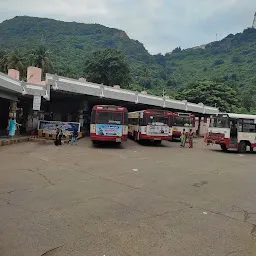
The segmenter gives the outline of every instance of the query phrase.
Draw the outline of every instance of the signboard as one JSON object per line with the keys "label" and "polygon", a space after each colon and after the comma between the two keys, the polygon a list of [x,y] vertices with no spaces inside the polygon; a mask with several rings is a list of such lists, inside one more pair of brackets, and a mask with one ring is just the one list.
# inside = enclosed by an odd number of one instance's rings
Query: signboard
{"label": "signboard", "polygon": [[38,111],[40,111],[41,103],[41,96],[34,96],[33,101],[33,110]]}
{"label": "signboard", "polygon": [[115,125],[101,124],[97,124],[96,127],[96,133],[97,135],[112,136],[117,136],[121,137],[122,135],[122,125]]}
{"label": "signboard", "polygon": [[38,123],[38,128],[40,131],[41,129],[43,133],[54,134],[56,134],[56,125],[58,125],[60,126],[62,130],[64,135],[66,136],[71,135],[74,129],[75,126],[78,132],[80,132],[80,123],[74,122],[68,122],[54,121],[50,121],[40,120]]}
{"label": "signboard", "polygon": [[168,135],[169,133],[169,127],[167,126],[162,126],[152,125],[148,125],[147,130],[147,134],[151,134],[151,135],[155,134],[160,135]]}

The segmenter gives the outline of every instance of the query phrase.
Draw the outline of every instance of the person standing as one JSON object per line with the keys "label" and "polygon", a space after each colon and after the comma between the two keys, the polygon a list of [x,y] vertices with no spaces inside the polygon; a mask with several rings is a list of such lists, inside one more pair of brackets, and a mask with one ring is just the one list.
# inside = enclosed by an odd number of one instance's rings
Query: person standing
{"label": "person standing", "polygon": [[71,141],[71,145],[76,144],[77,144],[78,131],[76,126],[74,124],[73,129]]}
{"label": "person standing", "polygon": [[184,128],[180,138],[181,142],[181,146],[180,144],[181,147],[185,147],[186,141],[186,133]]}
{"label": "person standing", "polygon": [[188,137],[189,139],[189,148],[193,148],[193,132],[191,128],[189,131]]}
{"label": "person standing", "polygon": [[8,135],[11,137],[15,136],[15,133],[17,129],[17,126],[21,124],[16,123],[16,120],[13,118],[12,117],[9,121],[8,128],[7,127],[8,131]]}
{"label": "person standing", "polygon": [[62,144],[61,140],[62,138],[62,131],[61,127],[57,124],[56,125],[56,132],[55,145],[58,146]]}

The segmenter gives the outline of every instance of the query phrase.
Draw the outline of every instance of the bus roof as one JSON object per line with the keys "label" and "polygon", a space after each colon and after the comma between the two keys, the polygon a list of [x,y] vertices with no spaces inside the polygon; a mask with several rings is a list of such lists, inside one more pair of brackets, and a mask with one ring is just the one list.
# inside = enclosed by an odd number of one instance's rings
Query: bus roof
{"label": "bus roof", "polygon": [[146,111],[149,112],[157,112],[162,113],[167,112],[171,112],[171,111],[163,109],[147,109],[138,111],[130,112],[128,113],[141,113]]}
{"label": "bus roof", "polygon": [[114,110],[119,111],[123,111],[127,112],[127,108],[126,107],[111,105],[95,105],[94,107],[93,105],[93,110],[112,110],[112,111]]}
{"label": "bus roof", "polygon": [[221,113],[218,115],[227,115],[231,118],[236,119],[252,119],[256,120],[256,115],[241,114],[231,113]]}
{"label": "bus roof", "polygon": [[190,113],[178,112],[174,112],[173,114],[180,117],[195,117],[195,115]]}

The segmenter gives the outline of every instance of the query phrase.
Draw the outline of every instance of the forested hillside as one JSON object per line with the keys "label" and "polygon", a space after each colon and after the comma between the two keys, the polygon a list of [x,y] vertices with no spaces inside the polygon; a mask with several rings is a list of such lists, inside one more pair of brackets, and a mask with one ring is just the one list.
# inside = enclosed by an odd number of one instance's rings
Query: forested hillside
{"label": "forested hillside", "polygon": [[[29,17],[24,16],[5,21],[0,24],[0,44],[2,63],[0,68],[3,72],[3,64],[4,58],[3,50],[9,52],[17,48],[24,53],[28,53],[32,49],[42,44],[46,46],[49,51],[53,67],[52,71],[60,75],[77,78],[85,75],[84,64],[93,51],[109,48],[114,48],[119,50],[125,55],[130,67],[132,79],[130,85],[130,89],[141,90],[145,89],[150,93],[161,95],[163,92],[175,98],[188,98],[195,101],[205,101],[205,97],[194,97],[192,88],[212,84],[209,88],[212,88],[214,96],[208,104],[223,107],[223,110],[245,112],[255,112],[256,106],[256,29],[246,29],[241,33],[234,35],[230,34],[221,41],[211,43],[202,48],[187,49],[183,50],[178,47],[171,53],[166,54],[150,55],[143,45],[138,41],[130,39],[124,31],[107,27],[97,24],[84,24],[72,22],[63,22],[50,19]],[[225,88],[231,89],[231,94],[227,94],[213,88]],[[227,100],[228,107],[222,102],[231,95],[235,100]]]}

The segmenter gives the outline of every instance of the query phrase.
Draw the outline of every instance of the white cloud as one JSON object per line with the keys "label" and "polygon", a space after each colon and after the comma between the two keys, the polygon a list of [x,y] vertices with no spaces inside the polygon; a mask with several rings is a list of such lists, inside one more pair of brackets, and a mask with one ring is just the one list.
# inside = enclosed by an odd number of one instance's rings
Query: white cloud
{"label": "white cloud", "polygon": [[188,47],[209,42],[214,40],[216,33],[223,37],[230,33],[242,32],[241,30],[251,25],[254,12],[256,8],[255,0],[153,0],[50,0],[36,0],[32,2],[31,0],[0,0],[0,16],[2,20],[19,15],[26,15],[53,18],[68,21],[75,21],[89,23],[99,23],[107,26],[114,27],[124,30],[130,37],[141,41],[150,52],[155,53],[168,51],[177,46]]}

